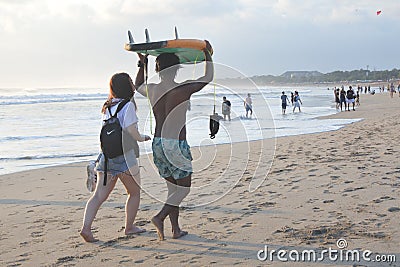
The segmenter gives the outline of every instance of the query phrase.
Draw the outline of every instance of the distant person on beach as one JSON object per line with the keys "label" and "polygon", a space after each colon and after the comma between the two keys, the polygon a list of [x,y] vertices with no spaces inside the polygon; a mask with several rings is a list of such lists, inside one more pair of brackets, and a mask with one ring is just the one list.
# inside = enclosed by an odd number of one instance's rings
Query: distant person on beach
{"label": "distant person on beach", "polygon": [[[92,224],[97,212],[102,204],[109,196],[119,178],[126,189],[128,195],[125,208],[125,235],[143,233],[145,230],[135,226],[134,221],[138,210],[140,199],[140,172],[134,149],[124,150],[124,154],[113,158],[109,158],[107,167],[108,171],[108,176],[112,178],[104,185],[105,158],[102,153],[96,168],[98,179],[94,193],[87,202],[84,214],[83,225],[80,234],[86,242],[93,242],[97,241],[93,236],[91,229]],[[117,116],[124,131],[136,140],[140,142],[150,140],[150,137],[139,133],[137,124],[138,120],[136,113],[136,104],[133,99],[135,87],[129,75],[125,73],[118,73],[113,75],[110,81],[110,89],[109,96],[102,109],[103,117],[103,121],[108,119],[117,112],[117,107],[125,100],[129,100],[117,114]]]}
{"label": "distant person on beach", "polygon": [[253,112],[252,107],[252,99],[250,94],[249,92],[244,102],[244,106],[246,111],[246,118],[248,117],[248,113],[250,110],[250,117],[251,117]]}
{"label": "distant person on beach", "polygon": [[350,87],[349,85],[349,89],[348,89],[346,94],[347,100],[347,107],[348,109],[346,110],[350,111],[350,104],[352,104],[353,111],[355,111],[355,101],[354,92],[351,85]]}
{"label": "distant person on beach", "polygon": [[299,112],[301,112],[300,103],[301,105],[303,104],[300,98],[298,91],[295,91],[294,96],[294,104],[293,113],[295,112],[296,106],[299,110]]}
{"label": "distant person on beach", "polygon": [[201,77],[195,80],[189,80],[179,83],[175,82],[175,78],[180,67],[180,62],[179,57],[172,53],[164,53],[159,55],[156,59],[156,72],[159,74],[160,80],[159,84],[151,83],[146,86],[142,85],[138,90],[142,95],[149,97],[156,123],[155,128],[155,134],[152,145],[153,157],[154,163],[158,170],[160,176],[165,179],[168,190],[168,194],[167,199],[162,208],[151,220],[156,228],[159,240],[164,240],[164,220],[169,217],[172,228],[172,238],[176,239],[188,234],[188,232],[182,230],[179,224],[179,207],[184,198],[189,194],[191,185],[193,169],[192,168],[192,157],[189,144],[186,139],[186,121],[187,105],[191,95],[199,91],[212,81],[214,72],[212,60],[210,52],[213,47],[207,42],[206,48],[203,51],[205,58],[205,74]]}
{"label": "distant person on beach", "polygon": [[390,94],[391,98],[393,98],[394,94],[396,91],[395,92],[395,87],[393,83],[391,83],[390,86]]}
{"label": "distant person on beach", "polygon": [[339,109],[340,103],[340,91],[339,89],[335,87],[334,92],[334,96],[336,107],[336,109]]}
{"label": "distant person on beach", "polygon": [[226,120],[226,116],[228,116],[228,120],[231,121],[231,115],[230,117],[231,111],[231,102],[229,100],[228,101],[224,95],[223,99],[222,108],[222,112],[224,119],[223,117],[224,122]]}
{"label": "distant person on beach", "polygon": [[356,103],[356,106],[360,106],[360,93],[361,92],[357,91],[356,96],[356,101],[355,99]]}
{"label": "distant person on beach", "polygon": [[289,101],[287,95],[286,96],[284,91],[283,90],[281,97],[282,113],[283,114],[287,113],[286,112],[286,108]]}
{"label": "distant person on beach", "polygon": [[346,97],[346,92],[342,86],[342,89],[340,91],[340,108],[342,112],[343,110],[343,102],[344,104],[345,112],[347,108]]}
{"label": "distant person on beach", "polygon": [[400,97],[400,82],[397,88],[399,97]]}
{"label": "distant person on beach", "polygon": [[294,94],[295,93],[291,92],[291,101],[292,107],[294,104]]}

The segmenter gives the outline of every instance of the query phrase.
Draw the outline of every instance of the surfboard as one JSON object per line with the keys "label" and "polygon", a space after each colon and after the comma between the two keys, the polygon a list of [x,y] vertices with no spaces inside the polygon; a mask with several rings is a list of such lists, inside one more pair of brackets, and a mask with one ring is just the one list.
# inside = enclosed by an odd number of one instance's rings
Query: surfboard
{"label": "surfboard", "polygon": [[[125,43],[125,50],[144,54],[148,54],[153,56],[157,56],[163,53],[172,53],[176,54],[179,58],[181,63],[191,63],[200,62],[205,60],[204,52],[202,51],[206,46],[206,41],[197,39],[179,39],[176,27],[175,28],[175,39],[169,40],[160,41],[152,42],[150,40],[149,34],[147,29],[145,29],[146,43],[135,43],[133,39],[132,35],[130,31],[128,31],[129,43]],[[213,51],[210,51],[211,55],[213,54]]]}

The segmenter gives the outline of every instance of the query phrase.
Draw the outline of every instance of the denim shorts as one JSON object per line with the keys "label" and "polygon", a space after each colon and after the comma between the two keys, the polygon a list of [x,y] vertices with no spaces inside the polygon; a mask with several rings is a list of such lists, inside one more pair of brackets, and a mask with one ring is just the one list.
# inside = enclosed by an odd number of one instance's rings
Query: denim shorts
{"label": "denim shorts", "polygon": [[[108,160],[107,172],[114,176],[127,171],[131,168],[138,164],[134,151],[135,150],[130,150],[125,153],[125,154]],[[95,170],[99,172],[104,172],[105,170],[105,158],[104,154],[101,154],[101,156]]]}
{"label": "denim shorts", "polygon": [[158,169],[160,176],[164,178],[172,177],[175,179],[181,179],[187,177],[193,173],[192,166],[192,156],[190,151],[190,147],[186,140],[169,139],[165,138],[155,137],[154,136],[152,145],[153,155],[153,160],[155,164]]}

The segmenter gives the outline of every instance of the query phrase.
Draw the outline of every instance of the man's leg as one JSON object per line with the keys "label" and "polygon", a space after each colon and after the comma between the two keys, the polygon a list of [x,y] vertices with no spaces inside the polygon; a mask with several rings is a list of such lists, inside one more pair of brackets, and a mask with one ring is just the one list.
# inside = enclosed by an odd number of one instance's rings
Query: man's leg
{"label": "man's leg", "polygon": [[175,194],[176,190],[177,190],[176,181],[173,177],[167,177],[169,178],[165,178],[167,184],[168,190],[168,195],[167,200],[163,207],[158,214],[153,217],[151,221],[156,227],[159,238],[159,240],[163,240],[165,239],[164,232],[164,221],[166,217],[170,214],[174,207],[167,201],[169,200],[171,196]]}
{"label": "man's leg", "polygon": [[179,225],[179,206],[185,197],[189,194],[191,185],[191,175],[181,179],[176,180],[176,186],[177,184],[175,195],[171,197],[170,201],[174,201],[173,208],[169,215],[172,228],[173,238],[176,239],[188,234],[188,232],[186,231],[182,231]]}

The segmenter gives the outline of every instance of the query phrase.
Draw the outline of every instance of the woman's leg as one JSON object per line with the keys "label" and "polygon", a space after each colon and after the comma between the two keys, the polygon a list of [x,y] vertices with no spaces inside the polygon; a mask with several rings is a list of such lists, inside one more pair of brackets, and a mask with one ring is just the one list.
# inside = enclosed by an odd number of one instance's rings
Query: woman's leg
{"label": "woman's leg", "polygon": [[140,166],[136,165],[127,172],[120,175],[119,176],[127,191],[128,195],[126,202],[125,209],[125,234],[129,235],[130,234],[135,234],[144,232],[145,230],[138,227],[133,224],[135,220],[139,206],[140,200],[140,174],[139,167]]}
{"label": "woman's leg", "polygon": [[97,176],[98,178],[95,191],[94,192],[88,201],[85,209],[83,221],[83,225],[80,233],[86,242],[93,242],[97,241],[93,236],[91,229],[92,223],[96,215],[98,210],[103,202],[107,199],[110,193],[113,189],[115,185],[117,179],[108,179],[106,186],[103,185],[104,177],[104,173],[98,171]]}

